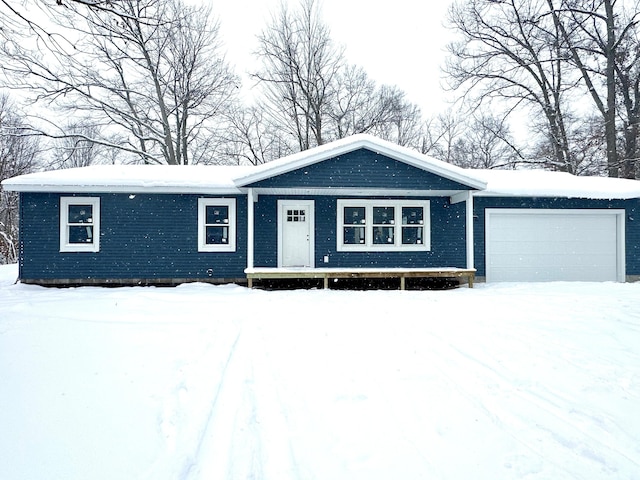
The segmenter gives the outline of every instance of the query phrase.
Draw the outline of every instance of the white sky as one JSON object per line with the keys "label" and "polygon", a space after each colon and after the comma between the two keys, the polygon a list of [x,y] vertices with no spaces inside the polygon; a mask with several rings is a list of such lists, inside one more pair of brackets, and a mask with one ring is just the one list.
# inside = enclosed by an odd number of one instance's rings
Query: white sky
{"label": "white sky", "polygon": [[[345,47],[345,54],[349,62],[363,67],[371,78],[379,84],[397,85],[406,92],[409,100],[419,105],[425,117],[444,109],[441,70],[445,56],[444,50],[451,33],[443,28],[446,12],[451,0],[427,2],[419,0],[396,0],[392,2],[377,0],[320,0],[324,22],[330,27],[333,41]],[[229,61],[241,75],[255,68],[256,60],[251,54],[257,46],[256,37],[269,22],[271,13],[279,10],[280,0],[208,0],[221,24],[221,34]],[[283,0],[293,7],[297,6],[299,0]]]}

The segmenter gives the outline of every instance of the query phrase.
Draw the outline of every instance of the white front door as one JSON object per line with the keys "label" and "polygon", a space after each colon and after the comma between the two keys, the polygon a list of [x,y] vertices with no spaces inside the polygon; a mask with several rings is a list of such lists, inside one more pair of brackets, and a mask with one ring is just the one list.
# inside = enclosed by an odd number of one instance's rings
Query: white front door
{"label": "white front door", "polygon": [[314,202],[310,200],[278,200],[278,267],[314,267]]}

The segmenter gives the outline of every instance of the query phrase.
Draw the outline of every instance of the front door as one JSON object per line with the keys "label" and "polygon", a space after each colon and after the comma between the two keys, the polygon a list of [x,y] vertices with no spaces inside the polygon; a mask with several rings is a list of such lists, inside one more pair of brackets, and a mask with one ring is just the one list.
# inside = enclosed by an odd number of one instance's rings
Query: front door
{"label": "front door", "polygon": [[278,267],[314,267],[314,202],[310,200],[278,200]]}

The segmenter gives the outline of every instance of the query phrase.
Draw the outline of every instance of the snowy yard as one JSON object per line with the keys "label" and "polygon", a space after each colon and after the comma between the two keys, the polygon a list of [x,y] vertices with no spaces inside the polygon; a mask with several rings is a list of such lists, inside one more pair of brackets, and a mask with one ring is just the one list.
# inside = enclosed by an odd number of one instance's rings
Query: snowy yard
{"label": "snowy yard", "polygon": [[640,479],[640,284],[576,283],[483,285],[447,291],[252,291],[236,286],[187,285],[174,288],[98,288],[52,289],[14,284],[16,266],[0,267],[0,478],[8,480],[76,480],[370,479]]}

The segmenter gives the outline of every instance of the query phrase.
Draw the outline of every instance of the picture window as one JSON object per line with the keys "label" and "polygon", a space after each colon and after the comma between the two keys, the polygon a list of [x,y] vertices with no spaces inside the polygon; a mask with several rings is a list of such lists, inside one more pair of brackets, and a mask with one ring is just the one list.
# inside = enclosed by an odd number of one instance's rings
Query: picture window
{"label": "picture window", "polygon": [[389,251],[430,250],[429,213],[429,201],[399,200],[358,200],[338,199],[337,204],[337,218],[339,235],[337,242],[337,251]]}

